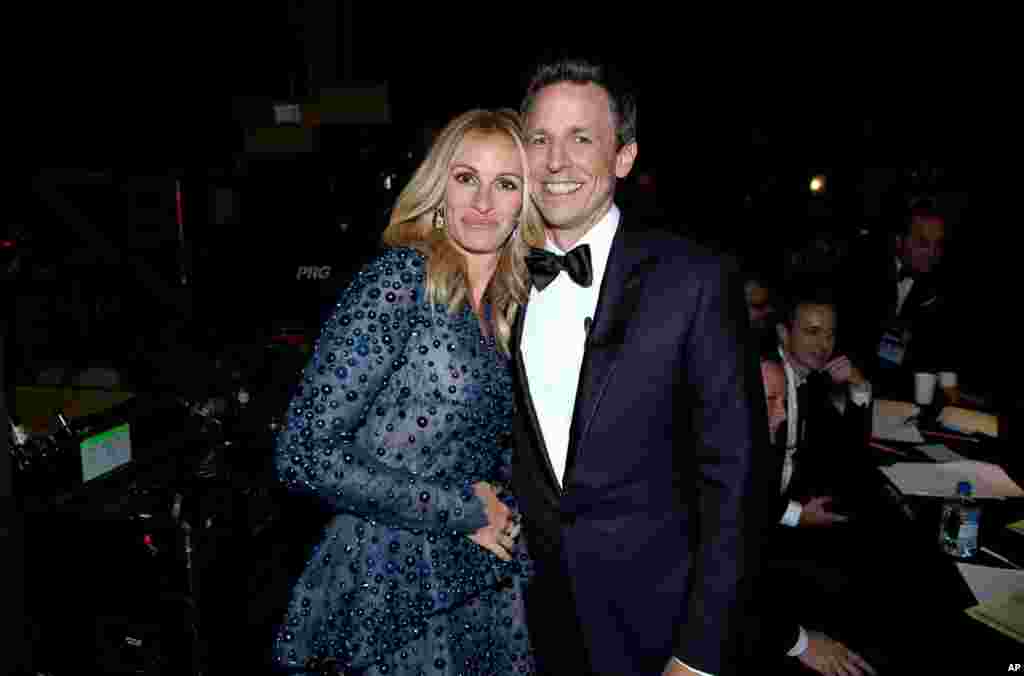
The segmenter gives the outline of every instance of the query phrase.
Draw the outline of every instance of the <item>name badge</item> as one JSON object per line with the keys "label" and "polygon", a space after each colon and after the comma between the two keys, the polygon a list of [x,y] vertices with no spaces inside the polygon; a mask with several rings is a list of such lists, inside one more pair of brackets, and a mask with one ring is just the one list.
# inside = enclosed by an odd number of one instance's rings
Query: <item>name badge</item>
{"label": "name badge", "polygon": [[910,330],[902,329],[895,327],[890,327],[883,334],[879,344],[878,355],[880,357],[882,366],[893,367],[900,367],[904,362],[908,345],[910,338]]}

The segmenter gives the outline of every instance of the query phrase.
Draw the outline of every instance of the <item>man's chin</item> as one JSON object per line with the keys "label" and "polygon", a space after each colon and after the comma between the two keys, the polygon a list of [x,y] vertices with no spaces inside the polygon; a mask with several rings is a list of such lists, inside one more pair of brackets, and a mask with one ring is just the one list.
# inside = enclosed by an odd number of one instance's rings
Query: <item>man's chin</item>
{"label": "man's chin", "polygon": [[575,210],[562,207],[549,205],[543,206],[539,205],[539,210],[544,220],[548,227],[556,229],[571,229],[577,220],[578,215]]}
{"label": "man's chin", "polygon": [[931,272],[934,267],[934,264],[926,262],[920,262],[910,266],[914,273],[918,275],[923,275]]}

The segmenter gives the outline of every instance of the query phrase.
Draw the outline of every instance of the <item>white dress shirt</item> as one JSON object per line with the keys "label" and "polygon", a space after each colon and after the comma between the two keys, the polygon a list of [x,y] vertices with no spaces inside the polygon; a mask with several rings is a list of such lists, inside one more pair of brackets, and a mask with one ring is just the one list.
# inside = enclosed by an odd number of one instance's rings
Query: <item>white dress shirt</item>
{"label": "white dress shirt", "polygon": [[[805,380],[805,372],[793,366],[783,349],[779,348],[779,353],[782,357],[787,386],[787,426],[786,445],[781,484],[781,492],[785,493],[792,479],[795,466],[793,457],[797,449],[799,422],[799,412],[797,394],[797,389]],[[780,522],[783,526],[798,527],[802,511],[802,505],[798,502],[790,500]],[[798,639],[792,648],[787,651],[787,656],[798,657],[808,649],[809,637],[805,629],[798,625]],[[870,403],[871,390],[862,386],[855,386],[850,384],[850,399],[859,407]],[[842,406],[836,405],[842,410],[845,405],[845,400]]]}
{"label": "white dress shirt", "polygon": [[[900,314],[903,306],[912,289],[914,282],[914,277],[908,277],[898,282],[898,300],[896,312],[897,318]],[[896,258],[897,275],[901,274],[904,263],[898,258]]]}
{"label": "white dress shirt", "polygon": [[[787,429],[784,461],[781,482],[781,492],[785,493],[791,481],[795,467],[793,457],[797,449],[799,414],[797,396],[797,389],[804,379],[791,364],[784,351],[780,348],[779,352],[783,359],[783,366],[786,374],[787,392],[786,404],[787,410]],[[787,526],[794,527],[798,526],[802,510],[801,503],[790,500],[780,523]]]}
{"label": "white dress shirt", "polygon": [[[797,388],[806,380],[806,371],[794,367],[783,349],[779,347],[779,353],[782,358],[786,376],[787,390],[787,429],[785,453],[781,483],[781,492],[785,493],[791,481],[795,467],[794,458],[798,442],[799,414]],[[855,405],[861,407],[871,405],[871,384],[855,385],[851,383],[848,387],[850,401]],[[786,510],[779,522],[783,525],[794,527],[798,526],[802,511],[801,503],[790,500]],[[833,397],[833,403],[841,414],[845,412],[846,398],[840,391],[839,397]]]}
{"label": "white dress shirt", "polygon": [[[781,492],[785,493],[792,478],[794,467],[793,457],[797,448],[798,430],[798,419],[797,388],[804,380],[802,376],[798,377],[797,372],[786,357],[781,347],[779,351],[783,358],[783,366],[786,374],[787,392],[787,429],[785,454],[781,485]],[[783,525],[793,527],[798,526],[802,510],[801,503],[790,500],[783,516],[780,521]],[[808,646],[809,638],[806,630],[798,624],[798,639],[792,648],[787,651],[787,656],[797,657],[803,654]]]}
{"label": "white dress shirt", "polygon": [[[589,244],[594,281],[586,289],[572,280],[568,274],[560,274],[541,292],[532,287],[525,319],[521,348],[531,396],[545,444],[557,479],[562,483],[568,454],[569,436],[583,356],[587,327],[593,319],[612,243],[620,218],[620,210],[613,204],[607,214],[577,242],[575,246]],[[565,255],[549,238],[544,248],[560,255]]]}

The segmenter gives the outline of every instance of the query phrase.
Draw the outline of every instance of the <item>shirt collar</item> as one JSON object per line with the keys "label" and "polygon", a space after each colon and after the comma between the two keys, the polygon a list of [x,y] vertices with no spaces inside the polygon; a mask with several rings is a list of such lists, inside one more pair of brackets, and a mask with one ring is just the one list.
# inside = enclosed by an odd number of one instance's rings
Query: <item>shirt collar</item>
{"label": "shirt collar", "polygon": [[[585,244],[590,245],[590,250],[594,284],[599,287],[610,255],[610,250],[621,219],[621,213],[618,207],[613,203],[607,213],[589,230],[576,243],[573,248]],[[562,255],[566,253],[559,248],[549,236],[545,246],[546,250]]]}
{"label": "shirt collar", "polygon": [[803,379],[799,377],[786,356],[784,351],[780,346],[779,353],[783,359],[783,366],[786,376],[787,395],[786,400],[787,415],[786,424],[787,428],[786,447],[786,457],[790,462],[796,448],[798,433],[798,417],[799,413],[798,406],[797,389]]}
{"label": "shirt collar", "polygon": [[794,387],[798,387],[804,383],[810,370],[792,361],[784,349],[780,346],[778,349],[780,355],[784,361],[784,363],[787,368],[788,374],[792,374],[792,378],[794,382]]}

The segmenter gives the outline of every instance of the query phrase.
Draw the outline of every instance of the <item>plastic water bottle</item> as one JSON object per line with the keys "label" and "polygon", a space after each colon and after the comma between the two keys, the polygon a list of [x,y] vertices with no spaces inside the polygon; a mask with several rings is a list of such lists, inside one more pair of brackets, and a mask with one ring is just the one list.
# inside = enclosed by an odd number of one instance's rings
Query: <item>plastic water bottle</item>
{"label": "plastic water bottle", "polygon": [[960,481],[957,486],[957,498],[943,505],[940,532],[940,545],[946,553],[959,558],[972,558],[977,550],[981,506],[973,497],[973,487],[969,481]]}

